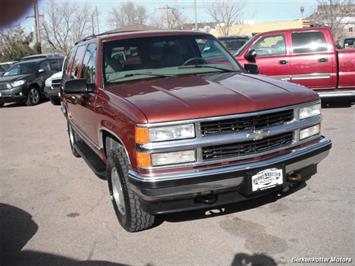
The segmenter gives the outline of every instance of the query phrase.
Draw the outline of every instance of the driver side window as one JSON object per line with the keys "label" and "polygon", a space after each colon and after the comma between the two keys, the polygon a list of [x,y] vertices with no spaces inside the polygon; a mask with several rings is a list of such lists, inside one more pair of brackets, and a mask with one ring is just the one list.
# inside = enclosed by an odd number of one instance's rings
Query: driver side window
{"label": "driver side window", "polygon": [[280,35],[265,36],[261,38],[255,43],[254,43],[250,49],[254,49],[256,51],[257,57],[275,56],[286,55],[286,49],[284,35],[280,34]]}

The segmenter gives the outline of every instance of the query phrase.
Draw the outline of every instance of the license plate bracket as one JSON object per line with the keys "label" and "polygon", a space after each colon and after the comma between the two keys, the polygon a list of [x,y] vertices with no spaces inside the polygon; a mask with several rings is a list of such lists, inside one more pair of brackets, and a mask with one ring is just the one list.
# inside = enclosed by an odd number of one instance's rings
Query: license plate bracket
{"label": "license plate bracket", "polygon": [[242,193],[246,195],[250,195],[255,194],[262,193],[269,190],[272,190],[283,185],[285,181],[285,169],[284,165],[273,165],[268,167],[260,168],[252,170],[246,173],[242,187]]}

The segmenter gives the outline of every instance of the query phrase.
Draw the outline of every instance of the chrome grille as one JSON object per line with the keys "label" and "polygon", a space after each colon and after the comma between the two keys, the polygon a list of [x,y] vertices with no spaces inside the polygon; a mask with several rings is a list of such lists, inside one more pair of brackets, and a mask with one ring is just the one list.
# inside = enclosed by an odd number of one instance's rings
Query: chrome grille
{"label": "chrome grille", "polygon": [[223,159],[233,157],[252,155],[273,150],[284,147],[291,144],[293,140],[293,132],[289,132],[265,138],[261,140],[251,141],[212,146],[204,147],[202,149],[202,156],[203,160],[210,160]]}
{"label": "chrome grille", "polygon": [[0,83],[0,90],[4,90],[9,88],[6,87],[6,83]]}
{"label": "chrome grille", "polygon": [[256,130],[269,127],[280,125],[288,122],[292,120],[294,116],[293,109],[282,111],[277,112],[251,116],[229,119],[214,121],[201,122],[200,127],[202,136],[216,134],[221,134],[225,133],[247,131]]}

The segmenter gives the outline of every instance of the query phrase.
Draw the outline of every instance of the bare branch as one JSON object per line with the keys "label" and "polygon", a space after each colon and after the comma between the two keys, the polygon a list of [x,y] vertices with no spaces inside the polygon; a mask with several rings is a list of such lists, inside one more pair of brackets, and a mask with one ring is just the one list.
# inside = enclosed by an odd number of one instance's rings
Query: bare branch
{"label": "bare branch", "polygon": [[355,12],[355,2],[352,0],[318,0],[318,6],[316,10],[310,17],[316,23],[324,25],[329,27],[333,35],[334,39],[336,39],[343,36],[342,35],[345,27],[352,22],[352,18]]}
{"label": "bare branch", "polygon": [[118,28],[130,25],[137,24],[143,24],[146,22],[147,18],[147,13],[145,7],[140,5],[137,5],[130,1],[123,3],[115,9],[110,12],[110,16],[108,20],[108,24],[114,28]]}
{"label": "bare branch", "polygon": [[218,23],[220,29],[223,35],[228,36],[232,25],[237,24],[241,24],[242,22],[243,11],[245,7],[245,1],[225,0],[219,0],[214,3],[211,6],[208,10],[209,15],[211,16],[216,23]]}
{"label": "bare branch", "polygon": [[42,27],[46,43],[52,50],[67,54],[75,42],[90,34],[92,27],[92,16],[94,15],[94,11],[87,3],[83,5],[79,5],[67,2],[55,2],[52,0],[46,6]]}

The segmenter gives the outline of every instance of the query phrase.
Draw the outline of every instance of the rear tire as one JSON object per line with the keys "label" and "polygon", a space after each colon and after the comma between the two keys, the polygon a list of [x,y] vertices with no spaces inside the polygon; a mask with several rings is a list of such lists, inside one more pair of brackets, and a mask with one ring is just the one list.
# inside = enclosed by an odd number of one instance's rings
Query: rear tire
{"label": "rear tire", "polygon": [[35,86],[30,86],[27,96],[26,103],[24,103],[28,106],[31,106],[36,105],[40,102],[41,98],[41,95],[39,89]]}
{"label": "rear tire", "polygon": [[107,163],[107,176],[110,195],[115,212],[119,222],[124,229],[129,232],[135,232],[145,230],[150,228],[154,225],[155,216],[144,211],[141,207],[138,197],[128,186],[128,176],[129,164],[127,156],[122,146],[114,140],[110,138],[106,138],[106,147],[108,156]]}
{"label": "rear tire", "polygon": [[81,157],[79,153],[77,151],[74,146],[76,142],[80,139],[79,138],[77,134],[70,124],[69,121],[67,127],[68,127],[68,131],[69,141],[72,153],[74,156],[75,157],[79,158]]}

